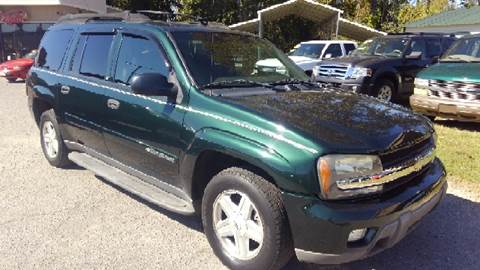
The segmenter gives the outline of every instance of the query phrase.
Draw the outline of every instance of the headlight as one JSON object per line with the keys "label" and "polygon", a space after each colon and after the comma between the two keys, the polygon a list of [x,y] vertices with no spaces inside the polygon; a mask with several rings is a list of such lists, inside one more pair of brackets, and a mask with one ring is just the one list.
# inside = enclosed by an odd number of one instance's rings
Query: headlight
{"label": "headlight", "polygon": [[415,81],[414,95],[421,95],[425,96],[428,95],[429,81],[424,79],[416,78]]}
{"label": "headlight", "polygon": [[419,78],[415,78],[415,87],[417,88],[421,88],[428,89],[429,85],[429,80]]}
{"label": "headlight", "polygon": [[380,174],[383,170],[379,156],[363,155],[328,155],[320,158],[317,165],[318,173],[321,189],[321,194],[324,199],[340,199],[356,197],[362,195],[381,192],[383,189],[383,185],[371,186],[364,188],[345,188],[345,183],[352,179],[360,178],[362,177]]}
{"label": "headlight", "polygon": [[318,76],[320,69],[320,67],[318,66],[314,66],[312,72],[312,74],[316,77]]}
{"label": "headlight", "polygon": [[358,67],[353,67],[355,68],[351,68],[349,74],[347,74],[347,78],[356,79],[362,78],[365,77],[371,77],[372,75],[372,70],[368,68]]}

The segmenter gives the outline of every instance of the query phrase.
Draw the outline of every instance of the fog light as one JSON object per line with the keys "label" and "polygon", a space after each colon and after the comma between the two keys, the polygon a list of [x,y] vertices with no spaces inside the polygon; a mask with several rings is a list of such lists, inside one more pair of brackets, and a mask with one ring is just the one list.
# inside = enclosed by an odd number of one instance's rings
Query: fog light
{"label": "fog light", "polygon": [[353,230],[351,231],[348,238],[348,242],[355,242],[361,240],[365,237],[367,230],[366,228],[362,228],[364,229],[359,229]]}

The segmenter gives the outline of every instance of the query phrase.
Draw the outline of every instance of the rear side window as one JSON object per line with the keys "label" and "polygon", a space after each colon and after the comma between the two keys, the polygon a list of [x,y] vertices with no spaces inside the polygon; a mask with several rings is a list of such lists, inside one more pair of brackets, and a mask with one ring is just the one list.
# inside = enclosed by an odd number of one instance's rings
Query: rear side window
{"label": "rear side window", "polygon": [[449,49],[456,40],[452,38],[447,38],[443,39],[442,43],[443,51],[444,52]]}
{"label": "rear side window", "polygon": [[131,78],[135,75],[145,73],[158,73],[168,77],[169,70],[168,65],[159,47],[156,43],[148,39],[136,36],[124,35],[119,53],[114,77],[115,81],[129,86]]}
{"label": "rear side window", "polygon": [[[95,34],[87,36],[83,51],[82,56],[77,56],[82,58],[80,65],[79,73],[83,75],[97,78],[104,79],[107,74],[107,70],[108,66],[110,49],[112,44],[113,39],[114,35],[106,35]],[[74,59],[74,64],[77,57],[75,54]],[[82,46],[80,44],[79,48],[80,50]]]}
{"label": "rear side window", "polygon": [[55,30],[46,32],[40,46],[39,53],[36,66],[44,68],[55,71],[59,69],[61,65],[67,49],[69,43],[73,35],[73,30]]}
{"label": "rear side window", "polygon": [[326,51],[325,52],[324,56],[330,54],[332,58],[338,57],[342,56],[342,50],[339,44],[330,44]]}
{"label": "rear side window", "polygon": [[356,48],[354,44],[344,44],[344,47],[346,55],[347,55]]}
{"label": "rear side window", "polygon": [[439,57],[442,53],[442,46],[440,40],[441,39],[427,39],[426,42],[427,52],[428,50],[427,56],[428,58]]}

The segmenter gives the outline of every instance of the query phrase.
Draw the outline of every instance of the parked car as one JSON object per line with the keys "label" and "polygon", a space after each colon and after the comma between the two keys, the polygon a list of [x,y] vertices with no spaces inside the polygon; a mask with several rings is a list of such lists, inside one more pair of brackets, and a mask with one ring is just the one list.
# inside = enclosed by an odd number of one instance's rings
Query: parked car
{"label": "parked car", "polygon": [[373,39],[347,57],[324,61],[313,70],[313,80],[334,85],[351,91],[370,95],[386,101],[397,101],[402,98],[408,97],[413,93],[415,76],[421,70],[437,62],[442,53],[454,42],[455,36],[422,33],[418,34],[402,33],[404,34],[393,34]]}
{"label": "parked car", "polygon": [[413,110],[425,114],[433,119],[437,116],[465,121],[469,121],[480,122],[480,35],[472,35],[462,38],[452,45],[452,46],[441,59],[439,63],[419,73],[415,81],[415,86],[414,95],[410,97],[410,103]]}
{"label": "parked car", "polygon": [[[338,40],[314,40],[303,42],[295,46],[289,53],[289,58],[295,62],[301,69],[303,69],[308,76],[312,75],[313,67],[319,64],[323,59],[327,59],[345,56],[347,55],[357,47],[357,43],[352,41]],[[257,63],[258,66],[264,68],[277,68],[283,65],[275,59],[265,59]]]}
{"label": "parked car", "polygon": [[[300,261],[324,264],[336,264],[360,259],[377,253],[397,243],[428,213],[440,202],[447,188],[444,166],[435,155],[435,132],[429,120],[402,107],[339,90],[324,88],[310,82],[307,75],[269,42],[250,34],[202,24],[149,21],[124,12],[123,17],[91,15],[69,16],[48,30],[41,42],[38,59],[27,80],[28,103],[40,131],[41,146],[45,157],[52,166],[65,168],[71,161],[94,172],[113,184],[166,209],[183,214],[200,214],[205,232],[212,249],[224,264],[232,269],[279,269],[295,254]],[[257,70],[256,62],[267,58],[279,60],[285,72]]]}
{"label": "parked car", "polygon": [[34,60],[37,54],[37,50],[33,50],[21,58],[4,62],[0,64],[0,76],[6,78],[10,82],[14,82],[18,79],[25,79],[27,76],[27,74],[34,62]]}

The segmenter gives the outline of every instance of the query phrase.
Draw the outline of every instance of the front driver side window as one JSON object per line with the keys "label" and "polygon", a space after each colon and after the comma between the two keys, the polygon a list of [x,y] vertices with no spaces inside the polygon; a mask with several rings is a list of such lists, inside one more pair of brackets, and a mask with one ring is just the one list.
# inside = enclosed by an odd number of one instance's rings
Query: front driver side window
{"label": "front driver side window", "polygon": [[342,56],[342,50],[340,46],[340,44],[330,44],[326,51],[325,50],[324,57],[329,54],[331,55],[331,58],[334,58]]}
{"label": "front driver side window", "polygon": [[121,83],[127,85],[129,85],[133,76],[144,73],[158,73],[168,77],[169,73],[169,67],[159,47],[156,43],[148,39],[139,36],[123,35],[122,40],[121,47],[118,55],[116,68],[114,78],[115,82]]}

